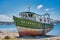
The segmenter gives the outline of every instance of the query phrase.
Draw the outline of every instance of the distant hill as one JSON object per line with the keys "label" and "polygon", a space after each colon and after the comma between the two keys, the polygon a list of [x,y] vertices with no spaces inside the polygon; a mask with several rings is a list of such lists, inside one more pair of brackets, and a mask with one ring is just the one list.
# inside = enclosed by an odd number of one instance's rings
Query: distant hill
{"label": "distant hill", "polygon": [[13,22],[4,22],[0,21],[0,25],[4,25],[5,24],[6,25],[10,25],[15,23]]}
{"label": "distant hill", "polygon": [[54,23],[60,23],[60,20],[54,20]]}

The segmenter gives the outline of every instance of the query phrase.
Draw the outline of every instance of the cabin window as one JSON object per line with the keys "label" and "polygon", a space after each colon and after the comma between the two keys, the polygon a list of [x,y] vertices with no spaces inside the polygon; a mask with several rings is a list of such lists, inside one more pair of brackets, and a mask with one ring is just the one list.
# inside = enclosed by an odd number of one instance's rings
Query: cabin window
{"label": "cabin window", "polygon": [[25,17],[27,17],[27,14],[24,14]]}
{"label": "cabin window", "polygon": [[28,14],[29,17],[33,17],[33,14]]}
{"label": "cabin window", "polygon": [[32,17],[33,17],[32,13],[31,16]]}
{"label": "cabin window", "polygon": [[43,21],[46,22],[46,20]]}
{"label": "cabin window", "polygon": [[30,17],[30,14],[27,15]]}
{"label": "cabin window", "polygon": [[21,13],[22,17],[27,17],[27,14],[22,14]]}
{"label": "cabin window", "polygon": [[49,20],[48,21],[49,23]]}
{"label": "cabin window", "polygon": [[39,20],[42,21],[42,19]]}

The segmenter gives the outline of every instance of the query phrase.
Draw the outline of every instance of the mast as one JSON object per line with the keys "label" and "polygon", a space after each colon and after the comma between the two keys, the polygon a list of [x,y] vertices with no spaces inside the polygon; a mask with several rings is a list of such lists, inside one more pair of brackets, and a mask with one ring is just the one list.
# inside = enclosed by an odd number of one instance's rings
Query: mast
{"label": "mast", "polygon": [[29,5],[28,8],[28,12],[30,12],[30,8],[32,8],[30,6],[32,5]]}
{"label": "mast", "polygon": [[50,19],[50,14],[46,13],[44,14],[47,15]]}

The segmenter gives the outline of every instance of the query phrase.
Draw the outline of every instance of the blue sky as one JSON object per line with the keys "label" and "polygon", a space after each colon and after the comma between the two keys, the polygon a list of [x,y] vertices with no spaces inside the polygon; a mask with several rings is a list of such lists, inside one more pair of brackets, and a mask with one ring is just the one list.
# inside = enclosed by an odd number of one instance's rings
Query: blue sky
{"label": "blue sky", "polygon": [[[46,10],[49,14],[51,14],[51,18],[53,18],[54,20],[60,20],[60,0],[0,0],[0,17],[1,19],[0,20],[3,20],[4,18],[5,17],[6,20],[14,15],[17,16],[19,14],[19,12],[22,12],[22,11],[28,11],[28,6],[31,5],[31,10],[30,10],[31,12],[35,12],[36,14],[43,14],[46,13]],[[3,17],[2,16],[3,16]],[[6,17],[5,16],[6,16]],[[2,17],[2,18],[1,18]],[[3,18],[3,19],[2,18]],[[10,20],[10,19],[9,19]],[[12,20],[12,19],[11,20]]]}

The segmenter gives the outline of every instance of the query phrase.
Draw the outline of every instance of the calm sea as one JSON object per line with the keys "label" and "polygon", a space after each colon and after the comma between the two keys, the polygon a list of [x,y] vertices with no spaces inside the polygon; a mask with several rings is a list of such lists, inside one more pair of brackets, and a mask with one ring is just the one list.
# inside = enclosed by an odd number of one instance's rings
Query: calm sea
{"label": "calm sea", "polygon": [[[10,31],[18,32],[17,31],[16,27],[13,23],[12,25],[0,25],[0,30],[5,31],[5,30]],[[47,33],[48,34],[59,36],[60,36],[60,23],[58,23],[54,26],[53,30]]]}

